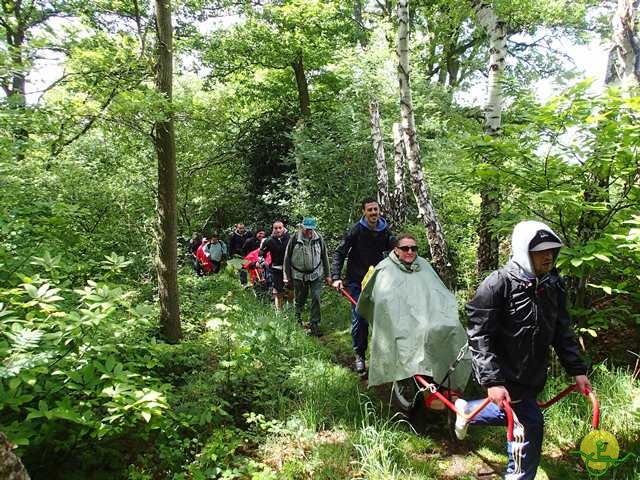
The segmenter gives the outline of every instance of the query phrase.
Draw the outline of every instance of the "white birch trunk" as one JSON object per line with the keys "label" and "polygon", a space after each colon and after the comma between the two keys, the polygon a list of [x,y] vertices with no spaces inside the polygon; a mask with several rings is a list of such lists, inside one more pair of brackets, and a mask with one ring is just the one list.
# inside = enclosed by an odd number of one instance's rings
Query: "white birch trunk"
{"label": "white birch trunk", "polygon": [[[484,132],[491,137],[501,134],[501,115],[503,99],[501,85],[506,55],[506,26],[495,13],[491,2],[482,0],[473,0],[473,6],[478,22],[486,31],[489,37],[489,46],[490,56],[488,68],[488,82],[487,99],[485,107]],[[494,181],[481,187],[481,209],[478,230],[479,241],[477,256],[477,272],[479,276],[488,271],[497,269],[499,258],[499,245],[497,237],[489,228],[489,222],[497,218],[500,212],[499,193],[499,185]]]}
{"label": "white birch trunk", "polygon": [[405,152],[401,125],[398,123],[393,123],[394,154],[394,181],[393,204],[393,219],[395,225],[403,225],[406,220],[406,206],[407,208],[405,185],[405,166],[406,156]]}
{"label": "white birch trunk", "polygon": [[397,54],[398,58],[398,77],[399,81],[402,131],[413,192],[420,216],[425,224],[433,263],[444,283],[452,287],[456,278],[449,257],[448,246],[435,210],[427,183],[424,176],[419,144],[417,139],[410,84],[409,47],[409,23],[408,0],[398,0],[397,14],[398,20]]}
{"label": "white birch trunk", "polygon": [[375,159],[377,174],[378,200],[381,210],[386,215],[388,215],[390,207],[388,185],[388,174],[384,148],[384,144],[380,126],[380,121],[379,104],[377,100],[372,100],[370,104],[370,121],[373,146],[375,154]]}
{"label": "white birch trunk", "polygon": [[628,92],[632,89],[640,86],[640,40],[637,33],[636,14],[640,0],[618,0],[617,8],[612,18],[612,46],[610,51],[605,82],[609,85],[618,85],[622,87],[623,91]]}
{"label": "white birch trunk", "polygon": [[486,31],[489,36],[489,40],[490,56],[488,70],[488,82],[487,101],[485,107],[485,116],[484,129],[486,134],[494,136],[500,133],[501,127],[501,115],[503,99],[502,96],[501,81],[503,73],[506,55],[506,42],[507,38],[506,29],[506,25],[497,16],[491,4],[482,0],[474,0],[474,9],[479,23]]}

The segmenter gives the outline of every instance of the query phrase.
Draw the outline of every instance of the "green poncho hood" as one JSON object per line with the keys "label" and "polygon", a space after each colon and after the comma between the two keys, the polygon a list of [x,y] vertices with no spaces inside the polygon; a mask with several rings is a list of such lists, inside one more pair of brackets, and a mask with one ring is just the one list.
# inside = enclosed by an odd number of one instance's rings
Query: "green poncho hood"
{"label": "green poncho hood", "polygon": [[[370,355],[368,382],[371,386],[403,379],[418,374],[431,376],[437,382],[442,380],[467,340],[465,331],[459,321],[456,300],[426,260],[420,257],[410,266],[403,264],[393,252],[377,265],[373,274],[361,293],[357,306],[358,313],[367,319],[373,326]],[[469,358],[467,354],[450,377],[452,389],[462,391],[467,383],[471,370]]]}

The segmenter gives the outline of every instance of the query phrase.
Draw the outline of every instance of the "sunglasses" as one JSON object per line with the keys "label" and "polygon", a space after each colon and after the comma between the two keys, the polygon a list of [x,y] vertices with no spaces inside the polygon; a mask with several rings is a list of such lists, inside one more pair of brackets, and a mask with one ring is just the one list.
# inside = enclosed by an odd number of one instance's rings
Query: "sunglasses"
{"label": "sunglasses", "polygon": [[413,251],[411,252],[416,252],[418,251],[418,247],[417,245],[413,245],[411,246],[398,246],[397,248],[403,251],[404,252]]}

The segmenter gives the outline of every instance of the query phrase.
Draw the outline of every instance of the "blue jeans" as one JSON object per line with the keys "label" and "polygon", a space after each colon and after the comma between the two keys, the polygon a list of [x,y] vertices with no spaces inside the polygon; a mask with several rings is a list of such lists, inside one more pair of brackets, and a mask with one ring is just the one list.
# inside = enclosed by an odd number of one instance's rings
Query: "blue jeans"
{"label": "blue jeans", "polygon": [[[507,443],[508,464],[504,480],[534,480],[540,462],[544,425],[544,419],[535,399],[525,399],[511,405],[514,415],[514,440]],[[506,426],[506,414],[493,403],[489,403],[476,417],[469,421],[469,425]],[[472,412],[483,400],[469,401],[465,409],[465,413]]]}
{"label": "blue jeans", "polygon": [[[352,305],[352,326],[351,331],[353,348],[356,355],[360,355],[364,358],[366,352],[368,340],[368,321],[357,313],[355,306]],[[347,292],[357,301],[361,292],[361,283],[347,283]]]}

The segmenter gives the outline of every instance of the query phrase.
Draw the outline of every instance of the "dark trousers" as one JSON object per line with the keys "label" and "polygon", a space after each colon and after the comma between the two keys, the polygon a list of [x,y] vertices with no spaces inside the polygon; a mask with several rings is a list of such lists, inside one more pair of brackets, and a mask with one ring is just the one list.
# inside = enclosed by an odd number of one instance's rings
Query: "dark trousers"
{"label": "dark trousers", "polygon": [[310,323],[312,327],[318,327],[321,319],[320,300],[323,278],[322,276],[312,281],[293,280],[295,299],[295,316],[298,323],[302,323],[302,313],[310,290],[311,292],[311,302]]}
{"label": "dark trousers", "polygon": [[[540,462],[544,427],[544,421],[542,413],[535,399],[525,399],[511,405],[514,415],[514,440],[507,443],[508,464],[504,480],[534,480]],[[506,414],[493,403],[489,403],[476,417],[469,421],[470,425],[506,426]],[[483,400],[469,401],[465,409],[466,413],[473,411]]]}
{"label": "dark trousers", "polygon": [[[364,358],[366,352],[368,339],[368,329],[369,325],[367,320],[356,312],[356,308],[352,304],[352,326],[351,331],[353,348],[356,355],[360,355]],[[347,288],[348,293],[357,301],[361,292],[361,283],[348,283]]]}
{"label": "dark trousers", "polygon": [[202,276],[204,273],[201,265],[199,260],[197,258],[193,257],[192,259],[194,268],[195,271],[198,276]]}
{"label": "dark trousers", "polygon": [[218,261],[211,260],[212,266],[212,273],[219,273],[219,272],[221,268],[221,263],[222,262]]}

